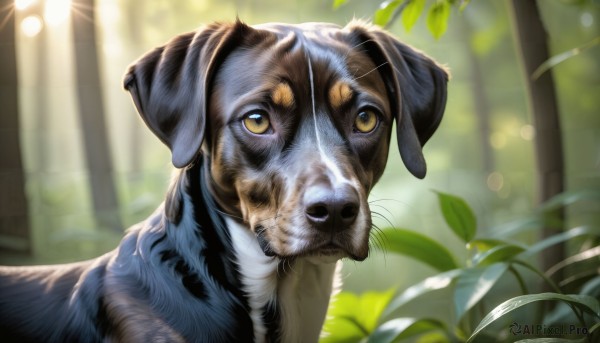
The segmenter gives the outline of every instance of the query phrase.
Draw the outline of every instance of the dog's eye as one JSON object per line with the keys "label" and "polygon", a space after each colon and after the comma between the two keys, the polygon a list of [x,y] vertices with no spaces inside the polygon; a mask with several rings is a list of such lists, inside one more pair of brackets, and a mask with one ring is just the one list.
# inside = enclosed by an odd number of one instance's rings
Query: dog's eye
{"label": "dog's eye", "polygon": [[243,122],[246,129],[252,133],[257,134],[263,134],[269,130],[270,126],[270,122],[268,118],[265,114],[258,112],[250,112],[243,117]]}
{"label": "dog's eye", "polygon": [[378,123],[378,117],[376,113],[372,110],[367,109],[359,112],[355,120],[354,125],[354,130],[361,133],[368,133],[374,130]]}

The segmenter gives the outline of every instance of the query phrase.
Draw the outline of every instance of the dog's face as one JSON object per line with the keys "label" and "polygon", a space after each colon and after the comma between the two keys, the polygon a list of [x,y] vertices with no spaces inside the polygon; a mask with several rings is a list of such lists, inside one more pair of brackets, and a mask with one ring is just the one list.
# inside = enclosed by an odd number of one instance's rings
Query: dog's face
{"label": "dog's face", "polygon": [[369,192],[384,172],[393,123],[396,119],[400,152],[407,167],[418,178],[426,173],[421,147],[438,126],[445,104],[447,74],[427,57],[394,40],[384,32],[361,25],[350,25],[343,29],[325,24],[284,25],[272,24],[252,28],[238,22],[231,25],[214,25],[195,33],[178,37],[164,47],[147,54],[130,69],[125,81],[142,116],[150,127],[172,150],[174,164],[181,168],[193,162],[199,153],[203,154],[212,179],[206,181],[217,203],[230,216],[241,219],[255,234],[264,254],[282,257],[315,256],[331,261],[346,256],[360,261],[367,257],[371,217],[367,199]]}
{"label": "dog's face", "polygon": [[368,251],[368,238],[371,222],[367,198],[369,191],[381,175],[385,167],[393,118],[386,89],[374,63],[368,56],[349,44],[342,44],[319,32],[323,27],[311,25],[298,27],[260,27],[274,36],[248,48],[237,49],[228,56],[217,72],[211,93],[208,125],[211,138],[206,147],[212,159],[211,174],[222,206],[232,213],[239,213],[256,233],[265,253],[283,256],[291,256],[315,253],[333,255],[347,254],[356,259],[365,259]]}

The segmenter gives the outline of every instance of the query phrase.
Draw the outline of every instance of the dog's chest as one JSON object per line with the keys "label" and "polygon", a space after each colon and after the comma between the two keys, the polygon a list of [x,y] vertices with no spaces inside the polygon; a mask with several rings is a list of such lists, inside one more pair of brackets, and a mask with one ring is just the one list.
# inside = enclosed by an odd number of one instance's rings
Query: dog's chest
{"label": "dog's chest", "polygon": [[[251,231],[232,220],[228,219],[227,224],[230,230],[244,289],[247,295],[254,332],[255,342],[267,342],[274,334],[283,342],[317,342],[320,334],[333,288],[336,271],[336,263],[315,263],[306,259],[296,259],[293,263],[283,262],[278,258],[266,256],[261,249],[254,235]],[[268,311],[275,311],[274,318],[267,314]],[[277,327],[273,327],[273,320]]]}

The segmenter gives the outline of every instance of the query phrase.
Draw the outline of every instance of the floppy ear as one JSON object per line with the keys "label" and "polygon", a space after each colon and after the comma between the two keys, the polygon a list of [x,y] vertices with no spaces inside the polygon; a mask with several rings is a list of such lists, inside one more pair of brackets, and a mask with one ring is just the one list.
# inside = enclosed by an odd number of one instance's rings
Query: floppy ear
{"label": "floppy ear", "polygon": [[246,31],[252,29],[238,21],[233,24],[214,24],[200,30],[175,37],[164,46],[154,49],[143,56],[129,68],[124,78],[124,88],[130,92],[136,107],[146,124],[160,140],[171,149],[173,165],[180,168],[190,165],[199,152],[203,141],[206,122],[207,100],[209,96],[210,86],[216,70],[227,54],[233,50]]}
{"label": "floppy ear", "polygon": [[416,177],[423,178],[426,173],[426,163],[422,152],[422,148],[440,124],[446,104],[448,74],[446,70],[424,54],[398,41],[386,32],[367,26],[359,24],[350,28],[354,34],[358,34],[362,46],[366,47],[367,51],[377,66],[381,66],[379,70],[386,84],[395,114],[397,125],[397,139],[401,157],[408,170]]}

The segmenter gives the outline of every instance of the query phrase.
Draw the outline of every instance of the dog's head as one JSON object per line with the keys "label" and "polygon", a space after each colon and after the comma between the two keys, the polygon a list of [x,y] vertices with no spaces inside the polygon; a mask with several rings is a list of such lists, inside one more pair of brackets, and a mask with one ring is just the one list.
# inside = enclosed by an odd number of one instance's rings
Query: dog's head
{"label": "dog's head", "polygon": [[446,71],[421,53],[399,42],[381,30],[357,22],[342,28],[333,25],[316,23],[297,25],[270,24],[251,27],[238,22],[231,24],[214,24],[198,31],[176,37],[165,46],[151,51],[130,67],[125,79],[125,88],[130,91],[137,108],[147,125],[171,149],[173,165],[183,168],[195,162],[199,154],[203,155],[211,179],[206,181],[216,201],[227,214],[240,218],[255,233],[264,253],[281,257],[318,256],[335,259],[345,256],[360,260],[367,257],[371,217],[367,199],[369,192],[382,175],[386,164],[393,121],[396,121],[398,146],[405,165],[414,176],[423,178],[427,170],[421,149],[439,125],[445,107],[447,75]]}

